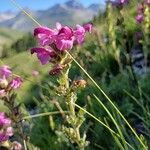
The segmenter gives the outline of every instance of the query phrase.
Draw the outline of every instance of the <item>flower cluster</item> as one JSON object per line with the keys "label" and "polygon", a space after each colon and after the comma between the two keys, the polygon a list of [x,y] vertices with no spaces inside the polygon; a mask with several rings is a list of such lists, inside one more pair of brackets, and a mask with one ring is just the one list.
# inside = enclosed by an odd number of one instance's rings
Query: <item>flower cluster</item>
{"label": "flower cluster", "polygon": [[8,140],[10,136],[11,137],[13,134],[13,128],[11,126],[11,120],[5,116],[6,115],[2,112],[0,112],[0,142],[3,142]]}
{"label": "flower cluster", "polygon": [[5,66],[0,67],[0,95],[1,97],[5,96],[7,92],[13,90],[11,89],[16,89],[20,87],[22,83],[22,79],[18,76],[13,77],[12,72],[9,66],[3,65]]}
{"label": "flower cluster", "polygon": [[150,0],[145,0],[144,2],[139,5],[137,11],[136,22],[140,24],[143,22],[144,16],[144,9],[145,5],[150,5]]}
{"label": "flower cluster", "polygon": [[63,69],[64,65],[61,64],[62,56],[66,50],[67,51],[68,51],[72,49],[74,45],[81,44],[84,42],[85,34],[87,32],[91,32],[92,28],[92,25],[90,24],[86,24],[82,26],[78,25],[74,29],[68,26],[63,26],[59,23],[56,23],[56,29],[52,29],[47,27],[42,27],[44,26],[39,27],[34,30],[34,36],[37,38],[39,46],[31,49],[31,54],[36,53],[38,58],[40,61],[42,65],[44,65],[50,62],[54,65],[53,69],[50,72],[50,74],[54,75],[59,73],[59,71]]}
{"label": "flower cluster", "polygon": [[[9,140],[10,137],[13,136],[14,131],[13,130],[12,126],[11,125],[12,123],[10,119],[6,117],[5,113],[4,112],[0,112],[0,143],[2,143]],[[16,141],[13,142],[11,148],[12,146],[13,150],[22,150],[22,145]]]}

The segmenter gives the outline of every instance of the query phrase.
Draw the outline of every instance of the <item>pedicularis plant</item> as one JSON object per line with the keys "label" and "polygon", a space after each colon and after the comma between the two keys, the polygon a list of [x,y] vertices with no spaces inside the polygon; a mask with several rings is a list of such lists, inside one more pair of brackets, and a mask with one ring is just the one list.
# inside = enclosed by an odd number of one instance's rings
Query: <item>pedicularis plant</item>
{"label": "pedicularis plant", "polygon": [[[15,133],[19,135],[21,139],[25,139],[22,126],[22,115],[20,111],[20,107],[16,102],[16,97],[15,90],[20,87],[22,83],[22,78],[17,75],[13,75],[11,70],[9,66],[7,66],[5,65],[0,68],[0,98],[8,109],[8,113],[6,114],[10,117],[8,118],[4,112],[0,112],[0,148],[5,147],[12,150],[21,150],[22,148],[21,144],[15,141],[14,142],[10,141],[10,137]],[[13,128],[14,126],[14,130]]]}
{"label": "pedicularis plant", "polygon": [[40,61],[42,65],[44,65],[50,63],[52,68],[49,73],[49,74],[54,76],[58,76],[58,82],[59,84],[57,92],[64,100],[64,102],[68,111],[69,111],[68,115],[66,115],[65,119],[67,123],[63,124],[62,125],[62,130],[66,136],[70,139],[71,142],[77,144],[78,149],[82,150],[86,147],[88,143],[86,140],[86,134],[81,134],[80,128],[84,120],[84,115],[79,110],[78,113],[75,109],[75,104],[77,99],[77,95],[76,93],[78,89],[83,88],[86,86],[86,81],[81,79],[82,80],[77,80],[69,82],[69,79],[68,74],[71,67],[72,58],[70,56],[71,49],[75,46],[84,42],[86,32],[91,32],[92,28],[92,24],[86,24],[82,26],[78,25],[77,25],[75,29],[72,28],[68,26],[63,26],[59,23],[56,23],[56,29],[52,29],[45,27],[39,27],[34,30],[34,36],[37,38],[38,42],[38,47],[34,48],[31,49],[31,54],[36,53],[38,58]]}
{"label": "pedicularis plant", "polygon": [[[82,26],[78,25],[74,28],[67,26],[63,26],[59,23],[56,23],[56,28],[54,29],[42,26],[37,27],[34,31],[34,35],[38,42],[38,46],[31,49],[31,54],[36,54],[42,65],[50,65],[49,75],[57,77],[58,85],[55,90],[56,97],[61,97],[63,105],[67,109],[62,116],[65,121],[60,123],[61,128],[61,132],[75,145],[77,149],[84,150],[89,143],[86,138],[86,130],[82,131],[81,128],[85,120],[84,116],[85,112],[91,116],[97,121],[107,128],[111,133],[120,149],[133,149],[137,147],[141,149],[147,150],[147,142],[143,143],[145,137],[138,137],[137,133],[135,132],[119,110],[105,93],[99,86],[71,55],[72,49],[77,45],[83,45],[85,37],[87,32],[91,33],[92,29],[92,24],[86,24]],[[23,122],[22,124],[23,116],[20,107],[16,101],[16,89],[20,87],[22,83],[22,79],[18,75],[14,75],[11,70],[9,66],[2,66],[0,69],[0,97],[4,104],[8,109],[7,115],[1,111],[0,116],[0,146],[5,147],[12,150],[19,150],[23,149],[20,143],[14,141],[10,138],[16,133],[20,137],[21,141],[18,142],[29,141],[24,131]],[[101,101],[99,102],[107,112],[117,129],[119,134],[118,134],[110,128],[108,123],[106,119],[104,119],[106,124],[105,124],[85,110],[80,107],[77,109],[75,109],[77,97],[77,92],[86,86],[86,81],[82,79],[79,79],[71,81],[69,77],[69,72],[71,68],[72,61],[75,61],[94,84],[97,88],[103,94],[113,107],[115,112],[112,116],[109,110],[105,107]],[[110,53],[114,56],[120,67],[120,72],[124,72],[120,56],[121,52],[121,48],[125,49],[125,44],[123,38],[126,32],[125,28],[124,17],[124,6],[128,5],[130,1],[128,0],[121,0],[111,1],[109,0],[107,7],[107,17],[108,41],[107,46],[111,49]],[[139,26],[141,24],[142,34],[138,33],[137,37],[138,41],[142,37],[140,36],[144,36],[143,40],[141,40],[144,49],[145,57],[147,57],[149,42],[149,30],[150,26],[149,13],[150,0],[144,0],[142,4],[138,8],[138,13],[136,19]],[[121,123],[123,119],[134,134],[138,141],[137,144],[135,139],[131,136],[131,138],[125,130],[126,127]],[[114,10],[119,14],[117,20],[113,18]],[[33,71],[33,76],[37,76],[39,72]],[[113,117],[116,112],[119,114],[117,117]],[[118,40],[118,32],[121,39]],[[116,120],[119,119],[120,114],[121,119],[117,122]],[[26,144],[24,144],[24,149],[26,150]],[[99,99],[95,96],[94,96],[97,100]],[[140,141],[141,145],[138,146]],[[127,139],[130,143],[125,140]],[[63,110],[61,109],[61,110],[63,114]],[[118,125],[119,122],[121,125]],[[37,22],[33,19],[37,24]]]}

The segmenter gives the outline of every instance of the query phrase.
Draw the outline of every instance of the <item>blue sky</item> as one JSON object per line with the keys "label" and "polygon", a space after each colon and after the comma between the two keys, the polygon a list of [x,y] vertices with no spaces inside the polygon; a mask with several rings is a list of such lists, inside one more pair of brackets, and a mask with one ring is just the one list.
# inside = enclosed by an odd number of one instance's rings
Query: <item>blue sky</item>
{"label": "blue sky", "polygon": [[[16,0],[18,3],[19,4],[23,7],[27,7],[35,10],[40,9],[45,9],[50,7],[57,3],[63,3],[68,0]],[[14,5],[12,4],[10,0],[0,0],[0,12],[4,11],[11,10],[15,11],[16,9]],[[92,3],[104,3],[105,0],[79,0],[80,2],[86,6],[87,6]]]}

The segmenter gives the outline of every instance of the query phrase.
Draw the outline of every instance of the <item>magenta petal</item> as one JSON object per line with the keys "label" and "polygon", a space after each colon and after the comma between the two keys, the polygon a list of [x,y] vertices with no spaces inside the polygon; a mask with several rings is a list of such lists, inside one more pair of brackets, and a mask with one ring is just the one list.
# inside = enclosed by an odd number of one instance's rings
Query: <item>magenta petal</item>
{"label": "magenta petal", "polygon": [[142,23],[143,21],[143,15],[142,14],[138,14],[136,17],[137,24],[138,23]]}
{"label": "magenta petal", "polygon": [[12,73],[10,67],[6,65],[5,65],[1,67],[0,70],[0,75],[3,77],[1,78],[6,78],[10,76]]}
{"label": "magenta petal", "polygon": [[61,51],[65,50],[69,50],[72,49],[73,45],[73,43],[74,37],[72,28],[71,28],[67,26],[66,26],[62,28],[61,29],[58,34],[56,38],[55,42],[57,49],[59,49]]}
{"label": "magenta petal", "polygon": [[[77,44],[82,44],[84,42],[85,34],[86,31],[85,28],[79,25],[77,25],[75,31],[74,29],[75,41],[74,43]],[[86,28],[87,28],[87,27],[86,26]]]}
{"label": "magenta petal", "polygon": [[37,36],[39,34],[44,34],[49,35],[54,33],[54,30],[51,29],[47,27],[37,27],[39,28],[35,28],[34,31],[34,36]]}
{"label": "magenta petal", "polygon": [[123,4],[127,4],[128,2],[128,0],[121,0],[120,2]]}
{"label": "magenta petal", "polygon": [[20,87],[23,81],[20,77],[16,77],[11,81],[10,86],[14,89],[16,89]]}
{"label": "magenta petal", "polygon": [[73,41],[71,40],[57,40],[56,44],[57,48],[61,51],[65,50],[69,50],[72,49],[73,45]]}
{"label": "magenta petal", "polygon": [[43,27],[39,27],[35,29],[34,32],[34,36],[36,36],[38,40],[40,46],[42,46],[49,45],[53,43],[55,39],[55,35],[59,34],[58,33],[58,31],[50,29],[51,28]]}
{"label": "magenta petal", "polygon": [[36,53],[37,53],[37,56],[39,60],[40,60],[42,65],[43,65],[47,64],[54,55],[55,55],[53,50],[49,49],[41,48],[32,48],[31,50],[31,54]]}
{"label": "magenta petal", "polygon": [[8,140],[9,138],[9,136],[4,133],[0,133],[0,142],[3,142]]}

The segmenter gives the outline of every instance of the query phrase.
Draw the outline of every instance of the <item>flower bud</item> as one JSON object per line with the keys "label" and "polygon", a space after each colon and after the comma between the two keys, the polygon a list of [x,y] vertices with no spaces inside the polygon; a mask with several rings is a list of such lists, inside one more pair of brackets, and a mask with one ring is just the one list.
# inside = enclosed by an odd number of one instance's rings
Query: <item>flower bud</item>
{"label": "flower bud", "polygon": [[85,80],[81,79],[77,80],[75,80],[73,81],[73,85],[81,88],[85,88],[87,83]]}
{"label": "flower bud", "polygon": [[0,79],[0,88],[4,89],[5,88],[8,86],[8,81],[5,79]]}

